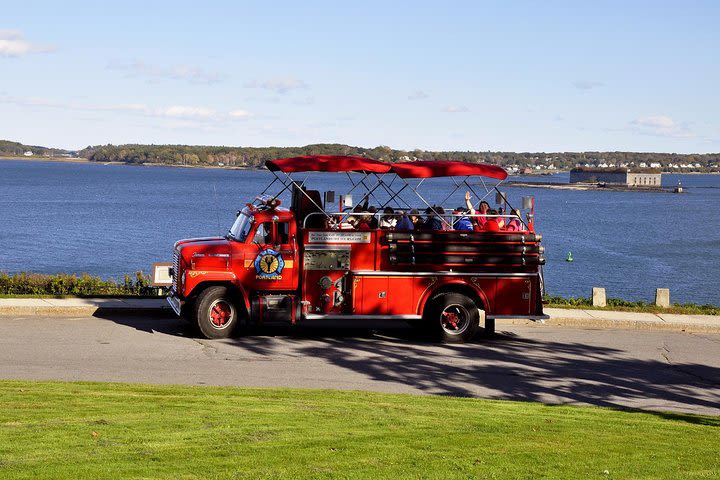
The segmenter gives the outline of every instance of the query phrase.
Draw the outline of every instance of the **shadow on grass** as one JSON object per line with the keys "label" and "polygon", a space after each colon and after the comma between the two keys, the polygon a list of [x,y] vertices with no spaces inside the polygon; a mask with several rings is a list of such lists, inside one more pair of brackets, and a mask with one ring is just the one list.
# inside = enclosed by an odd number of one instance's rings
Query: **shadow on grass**
{"label": "shadow on grass", "polygon": [[655,415],[668,420],[675,421],[682,421],[688,423],[706,426],[716,427],[720,427],[720,417],[701,416],[688,414],[668,412],[651,412]]}
{"label": "shadow on grass", "polygon": [[[224,355],[243,355],[249,352],[270,359],[274,357],[316,358],[375,382],[409,386],[422,393],[562,404],[585,404],[630,410],[640,407],[664,418],[720,427],[720,416],[714,419],[657,410],[717,412],[720,404],[720,368],[692,363],[672,364],[658,360],[636,359],[626,350],[574,342],[565,343],[541,337],[531,338],[508,332],[501,332],[490,338],[479,337],[474,342],[460,345],[437,344],[426,341],[416,330],[403,324],[355,322],[350,326],[327,325],[261,327],[249,330],[246,335],[224,340],[200,340],[220,349]],[[185,337],[196,337],[194,330],[184,320],[135,317],[106,317],[116,322],[149,333],[156,332]]]}

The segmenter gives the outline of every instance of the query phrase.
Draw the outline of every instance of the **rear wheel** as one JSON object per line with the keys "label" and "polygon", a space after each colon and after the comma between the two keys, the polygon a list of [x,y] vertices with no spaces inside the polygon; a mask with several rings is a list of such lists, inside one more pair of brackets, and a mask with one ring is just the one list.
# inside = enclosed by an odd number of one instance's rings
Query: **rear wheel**
{"label": "rear wheel", "polygon": [[239,313],[238,304],[235,297],[227,287],[221,286],[213,286],[207,288],[200,293],[195,304],[195,316],[198,328],[206,338],[211,339],[226,338],[230,336],[238,323],[239,319]]}
{"label": "rear wheel", "polygon": [[473,300],[466,296],[458,293],[444,293],[432,298],[426,310],[424,321],[435,338],[444,343],[463,343],[473,339],[479,328],[479,316],[478,307]]}

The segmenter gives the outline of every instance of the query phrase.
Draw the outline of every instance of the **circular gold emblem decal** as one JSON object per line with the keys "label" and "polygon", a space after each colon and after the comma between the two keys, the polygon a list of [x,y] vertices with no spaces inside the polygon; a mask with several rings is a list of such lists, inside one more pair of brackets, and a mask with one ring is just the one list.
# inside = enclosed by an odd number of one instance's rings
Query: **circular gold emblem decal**
{"label": "circular gold emblem decal", "polygon": [[281,254],[277,251],[270,249],[264,249],[256,258],[254,264],[259,279],[279,279],[284,267],[284,261]]}
{"label": "circular gold emblem decal", "polygon": [[279,262],[276,256],[271,254],[267,254],[262,256],[260,260],[260,267],[263,273],[267,274],[271,274],[276,272],[279,266]]}

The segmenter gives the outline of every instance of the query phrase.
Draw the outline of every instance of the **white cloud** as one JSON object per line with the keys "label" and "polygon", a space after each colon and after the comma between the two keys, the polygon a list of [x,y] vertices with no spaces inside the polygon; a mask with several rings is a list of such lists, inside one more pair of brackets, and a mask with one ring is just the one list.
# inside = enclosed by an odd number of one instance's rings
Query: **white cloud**
{"label": "white cloud", "polygon": [[242,109],[238,109],[222,112],[207,107],[182,105],[158,106],[151,106],[139,103],[101,104],[90,104],[61,102],[35,97],[19,97],[4,95],[0,95],[0,103],[4,103],[25,106],[63,109],[70,111],[113,112],[139,115],[149,117],[156,117],[177,120],[173,125],[190,125],[189,121],[209,123],[252,118],[256,116],[253,112]]}
{"label": "white cloud", "polygon": [[143,104],[118,104],[112,105],[106,107],[102,107],[99,109],[108,110],[126,111],[133,112],[146,113],[150,111],[149,107]]}
{"label": "white cloud", "polygon": [[137,60],[132,62],[111,62],[108,66],[109,69],[125,72],[127,77],[142,77],[152,79],[163,79],[182,80],[196,84],[212,84],[220,82],[222,78],[220,74],[213,72],[209,72],[197,67],[186,65],[164,66],[148,64],[142,61]]}
{"label": "white cloud", "polygon": [[244,83],[245,88],[259,88],[274,91],[281,94],[285,94],[292,90],[308,88],[308,85],[303,80],[290,78],[286,78],[284,79],[254,80]]}
{"label": "white cloud", "polygon": [[459,105],[455,105],[453,106],[449,106],[445,107],[442,111],[448,113],[462,113],[469,112],[469,109],[465,106]]}
{"label": "white cloud", "polygon": [[195,132],[199,131],[206,132],[210,132],[217,131],[217,127],[213,124],[209,124],[191,120],[186,120],[182,119],[178,120],[173,119],[168,121],[164,121],[154,126],[161,128],[172,130],[189,130]]}
{"label": "white cloud", "polygon": [[238,119],[247,118],[253,116],[252,112],[250,112],[246,110],[239,109],[237,110],[233,110],[228,113],[229,117]]}
{"label": "white cloud", "polygon": [[633,121],[632,123],[638,125],[647,127],[658,128],[672,128],[676,126],[676,123],[670,117],[662,115],[657,116],[652,116],[642,117]]}
{"label": "white cloud", "polygon": [[665,115],[655,115],[653,116],[647,116],[639,118],[630,122],[633,131],[638,134],[664,137],[679,138],[693,138],[698,136],[686,125],[677,122],[670,117]]}
{"label": "white cloud", "polygon": [[175,105],[177,106],[172,106],[158,109],[153,112],[155,115],[176,118],[210,118],[215,116],[215,112],[211,109],[200,107],[194,107]]}
{"label": "white cloud", "polygon": [[584,90],[589,90],[595,88],[605,86],[602,82],[591,80],[579,80],[572,83],[576,88]]}
{"label": "white cloud", "polygon": [[66,104],[38,97],[18,97],[6,95],[0,95],[0,103],[15,104],[17,105],[34,106],[57,108],[57,107],[66,108],[67,106]]}
{"label": "white cloud", "polygon": [[412,94],[408,96],[408,100],[419,100],[429,98],[429,96],[426,92],[422,91],[417,91]]}
{"label": "white cloud", "polygon": [[43,53],[55,51],[55,48],[49,45],[43,45],[30,42],[24,39],[24,36],[19,31],[11,30],[0,30],[0,56],[9,57],[16,57],[26,55],[32,53]]}

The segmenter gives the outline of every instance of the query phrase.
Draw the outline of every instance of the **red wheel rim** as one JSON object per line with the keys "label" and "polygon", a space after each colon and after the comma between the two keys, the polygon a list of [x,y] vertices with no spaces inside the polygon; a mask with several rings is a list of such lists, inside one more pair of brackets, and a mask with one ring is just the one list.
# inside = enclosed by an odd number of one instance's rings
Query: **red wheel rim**
{"label": "red wheel rim", "polygon": [[466,309],[460,305],[449,305],[441,312],[440,319],[441,325],[444,330],[449,333],[455,335],[462,333],[469,325],[469,315]]}
{"label": "red wheel rim", "polygon": [[231,321],[234,313],[234,309],[231,304],[223,300],[217,300],[211,305],[209,315],[212,326],[217,329],[225,328]]}

